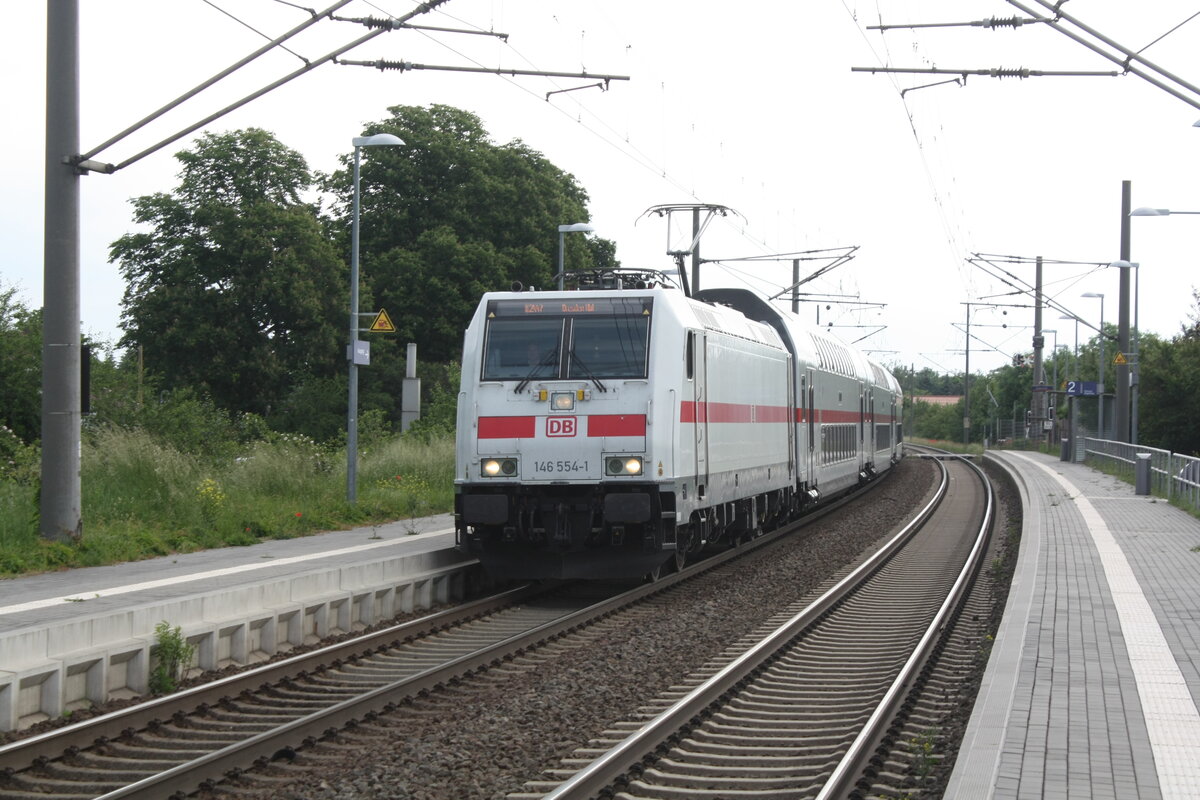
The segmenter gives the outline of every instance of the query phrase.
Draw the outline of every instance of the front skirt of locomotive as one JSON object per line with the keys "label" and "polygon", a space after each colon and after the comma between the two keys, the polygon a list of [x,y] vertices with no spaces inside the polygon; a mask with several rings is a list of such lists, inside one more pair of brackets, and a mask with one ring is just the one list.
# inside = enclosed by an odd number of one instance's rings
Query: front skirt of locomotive
{"label": "front skirt of locomotive", "polygon": [[656,485],[623,484],[619,488],[608,485],[565,485],[533,486],[512,484],[486,487],[459,487],[455,500],[456,541],[459,547],[476,559],[496,579],[638,579],[659,567],[675,554],[674,494],[661,492]]}

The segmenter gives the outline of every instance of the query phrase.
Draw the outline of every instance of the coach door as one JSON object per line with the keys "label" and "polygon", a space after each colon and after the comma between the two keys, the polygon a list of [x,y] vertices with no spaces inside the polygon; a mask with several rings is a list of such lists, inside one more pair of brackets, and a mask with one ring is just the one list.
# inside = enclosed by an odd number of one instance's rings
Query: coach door
{"label": "coach door", "polygon": [[687,374],[693,387],[694,419],[694,437],[695,471],[698,497],[703,498],[706,493],[708,474],[708,429],[706,370],[706,334],[701,331],[688,331],[686,364]]}
{"label": "coach door", "polygon": [[858,468],[861,473],[869,459],[869,436],[867,432],[868,410],[868,391],[865,384],[860,384],[860,409],[858,438],[859,442],[858,453]]}
{"label": "coach door", "polygon": [[806,446],[801,446],[801,455],[806,472],[805,476],[811,486],[817,484],[817,476],[816,467],[819,460],[817,430],[815,389],[815,371],[810,367],[807,377],[807,389],[801,393],[800,405],[804,410],[804,428],[806,440]]}
{"label": "coach door", "polygon": [[868,447],[867,451],[868,455],[868,462],[874,462],[874,454],[879,450],[879,443],[877,439],[878,428],[877,427],[875,403],[875,393],[873,389],[868,389],[868,416],[867,423]]}

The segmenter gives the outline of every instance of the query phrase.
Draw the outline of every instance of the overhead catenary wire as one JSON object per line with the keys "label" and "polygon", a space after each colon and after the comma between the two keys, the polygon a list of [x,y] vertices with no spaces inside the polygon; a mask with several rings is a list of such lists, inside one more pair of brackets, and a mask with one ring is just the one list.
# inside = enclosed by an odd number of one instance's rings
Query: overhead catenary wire
{"label": "overhead catenary wire", "polygon": [[[1045,20],[1049,27],[1107,59],[1123,67],[1125,71],[1137,76],[1195,108],[1200,109],[1200,88],[1167,71],[1087,25],[1078,19],[1062,11],[1060,2],[1053,5],[1045,0],[1032,0],[1055,13],[1055,19]],[[1102,43],[1124,55],[1122,59],[1102,47],[1067,29],[1058,22],[1059,18],[1067,21]],[[1192,93],[1196,97],[1191,97],[1133,65],[1135,61]],[[1035,11],[1017,0],[1006,1],[1029,15],[1036,15]]]}
{"label": "overhead catenary wire", "polygon": [[[231,12],[219,6],[212,0],[201,0],[215,10],[233,20],[262,38],[272,41],[271,36],[259,30],[244,20],[238,17]],[[292,50],[286,47],[281,43],[274,43],[281,49],[302,61],[308,63],[308,59]],[[312,17],[316,18],[318,15],[313,9],[303,9],[308,11]]]}
{"label": "overhead catenary wire", "polygon": [[[275,47],[299,34],[343,6],[347,5],[352,0],[338,0],[319,14],[314,14],[309,19],[213,76],[186,93],[168,103],[99,145],[79,155],[77,161],[82,162],[92,158],[201,92],[255,60]],[[104,171],[111,172],[134,162],[129,160]],[[154,148],[163,146],[187,134],[185,133]]]}

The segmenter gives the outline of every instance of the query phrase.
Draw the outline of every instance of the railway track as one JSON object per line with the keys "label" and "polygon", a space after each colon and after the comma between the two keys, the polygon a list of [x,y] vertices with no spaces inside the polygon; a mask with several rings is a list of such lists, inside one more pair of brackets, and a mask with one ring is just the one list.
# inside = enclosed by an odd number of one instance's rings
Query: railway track
{"label": "railway track", "polygon": [[733,797],[841,798],[858,786],[869,787],[884,757],[886,734],[962,599],[984,553],[992,517],[992,492],[982,471],[961,459],[944,464],[943,484],[936,499],[884,549],[799,610],[776,619],[735,648],[741,651],[726,663],[714,664],[575,754],[542,781],[531,782],[510,800],[561,800],[613,795],[624,800]]}
{"label": "railway track", "polygon": [[[595,584],[544,590],[526,586],[352,640],[264,666],[117,712],[0,747],[0,800],[63,798],[180,798],[274,759],[290,759],[294,752],[358,720],[369,720],[408,698],[436,690],[571,634],[587,638],[586,628],[643,600],[791,532],[790,527],[761,537],[737,551],[729,551],[659,581],[608,596]],[[803,520],[806,525],[839,507],[835,505]]]}

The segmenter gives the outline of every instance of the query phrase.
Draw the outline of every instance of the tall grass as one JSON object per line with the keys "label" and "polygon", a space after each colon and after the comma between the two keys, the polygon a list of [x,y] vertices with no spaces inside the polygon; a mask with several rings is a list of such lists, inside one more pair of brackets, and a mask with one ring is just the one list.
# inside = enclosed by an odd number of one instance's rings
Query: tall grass
{"label": "tall grass", "polygon": [[440,437],[423,441],[395,438],[372,444],[360,452],[356,505],[346,503],[346,450],[326,447],[301,436],[283,435],[250,444],[239,457],[218,459],[180,452],[143,432],[111,429],[87,437],[82,456],[82,505],[85,533],[79,542],[64,544],[42,541],[37,532],[35,488],[0,480],[0,576],[64,567],[109,564],[170,553],[252,543],[269,538],[283,538],[377,522],[402,520],[450,510],[453,500],[453,437]]}

